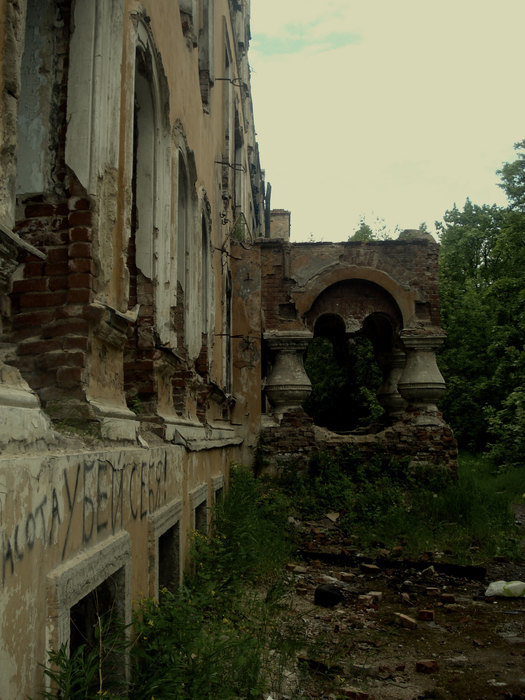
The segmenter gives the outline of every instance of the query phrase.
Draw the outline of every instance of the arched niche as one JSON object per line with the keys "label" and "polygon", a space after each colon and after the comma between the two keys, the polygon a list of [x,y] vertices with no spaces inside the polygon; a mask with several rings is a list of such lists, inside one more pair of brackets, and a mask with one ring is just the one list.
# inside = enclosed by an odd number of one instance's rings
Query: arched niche
{"label": "arched niche", "polygon": [[375,282],[359,278],[337,281],[321,292],[303,317],[308,328],[313,331],[314,340],[306,355],[306,365],[313,387],[312,393],[305,407],[315,421],[327,428],[338,431],[353,430],[378,419],[383,411],[374,396],[382,387],[386,376],[390,374],[394,347],[399,343],[398,337],[403,325],[403,316],[395,300],[389,292]]}
{"label": "arched niche", "polygon": [[394,297],[381,286],[374,282],[360,278],[352,278],[339,281],[324,289],[313,302],[310,308],[304,315],[304,320],[308,328],[313,330],[321,317],[328,317],[332,314],[336,314],[344,323],[345,332],[351,334],[362,330],[367,317],[367,328],[371,334],[371,338],[380,336],[379,329],[383,328],[388,319],[392,328],[399,330],[403,327],[403,315]]}
{"label": "arched niche", "polygon": [[417,292],[406,287],[398,282],[388,274],[380,270],[358,266],[348,266],[338,265],[310,279],[292,294],[299,315],[306,318],[318,298],[325,294],[327,290],[339,283],[349,283],[353,281],[367,282],[383,290],[384,294],[389,296],[397,308],[397,314],[400,319],[400,326],[405,327],[411,326],[414,320],[416,302],[420,301]]}

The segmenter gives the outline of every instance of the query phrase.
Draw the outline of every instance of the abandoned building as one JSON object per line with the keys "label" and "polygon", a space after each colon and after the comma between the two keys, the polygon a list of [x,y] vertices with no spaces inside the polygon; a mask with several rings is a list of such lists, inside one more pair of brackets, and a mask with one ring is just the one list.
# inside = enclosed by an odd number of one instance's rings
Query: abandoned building
{"label": "abandoned building", "polygon": [[[188,557],[188,532],[208,530],[210,508],[226,487],[231,462],[250,463],[258,436],[263,432],[275,465],[298,455],[305,457],[317,444],[353,440],[363,448],[379,443],[418,462],[455,467],[455,441],[435,405],[445,387],[434,357],[444,337],[439,322],[436,242],[426,233],[406,230],[395,242],[291,244],[289,212],[270,210],[255,135],[248,60],[250,0],[0,0],[0,578],[0,698],[35,696],[42,688],[47,649],[77,644],[78,629],[89,624],[90,596],[96,593],[101,605],[117,605],[124,620],[130,619],[133,600],[180,583]],[[358,332],[370,338],[384,379],[378,393],[386,418],[373,433],[341,436],[318,430],[302,407],[311,389],[301,358],[312,337],[320,335],[341,343]]]}

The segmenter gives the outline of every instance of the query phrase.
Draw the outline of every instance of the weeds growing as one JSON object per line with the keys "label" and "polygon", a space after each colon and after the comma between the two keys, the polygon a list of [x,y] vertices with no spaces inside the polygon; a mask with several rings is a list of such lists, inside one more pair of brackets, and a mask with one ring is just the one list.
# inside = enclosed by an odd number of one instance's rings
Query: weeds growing
{"label": "weeds growing", "polygon": [[133,698],[208,698],[259,697],[276,667],[282,666],[296,645],[293,636],[275,626],[276,613],[286,609],[288,589],[283,580],[284,565],[290,554],[291,541],[287,535],[287,502],[280,491],[254,478],[248,470],[237,468],[232,471],[230,490],[214,512],[214,534],[209,538],[195,532],[193,543],[194,572],[186,579],[184,587],[175,593],[163,590],[159,601],[147,599],[142,602],[135,618],[135,628],[139,642],[132,653],[134,672]]}
{"label": "weeds growing", "polygon": [[[496,472],[489,461],[467,456],[461,459],[458,480],[439,470],[415,471],[379,452],[366,462],[350,448],[336,454],[318,453],[305,473],[289,473],[279,484],[256,477],[249,470],[233,466],[229,491],[214,510],[212,536],[193,534],[193,570],[180,590],[162,589],[159,600],[144,598],[135,612],[131,634],[98,626],[102,635],[91,649],[84,645],[69,658],[66,648],[51,653],[45,673],[57,689],[41,694],[46,698],[132,697],[136,700],[204,698],[223,699],[257,697],[282,691],[290,669],[294,669],[294,684],[301,684],[297,650],[307,648],[302,625],[291,605],[291,581],[286,578],[285,565],[296,546],[288,530],[288,515],[311,520],[336,510],[341,514],[338,523],[345,537],[351,536],[361,551],[401,545],[405,554],[417,555],[430,550],[456,562],[479,562],[496,554],[518,557],[517,538],[509,502],[515,496],[522,497],[523,483],[518,471]],[[109,655],[114,665],[130,668],[125,692],[112,684],[111,676],[101,672]],[[296,697],[287,679],[286,694]]]}
{"label": "weeds growing", "polygon": [[449,559],[461,563],[474,562],[479,563],[497,554],[518,557],[518,536],[509,502],[520,494],[523,482],[518,470],[498,472],[487,458],[465,456],[460,459],[458,479],[453,479],[444,471],[437,469],[410,469],[407,461],[393,460],[380,451],[366,462],[353,448],[345,447],[336,454],[318,453],[313,457],[308,471],[302,474],[289,474],[282,484],[293,503],[299,517],[318,517],[333,510],[340,513],[339,525],[344,535],[353,537],[361,551],[402,546],[404,553],[416,556],[427,551],[439,552]]}
{"label": "weeds growing", "polygon": [[134,615],[131,639],[126,650],[130,669],[128,686],[124,695],[115,694],[98,676],[99,649],[83,647],[69,659],[65,648],[51,654],[46,672],[57,688],[43,697],[68,698],[131,697],[135,700],[205,698],[221,699],[261,697],[264,690],[279,690],[291,659],[295,659],[297,648],[304,645],[290,611],[289,586],[285,579],[285,566],[293,545],[288,533],[288,502],[281,490],[254,477],[250,470],[232,467],[230,487],[224,499],[213,511],[214,531],[210,538],[196,532],[193,537],[193,573],[186,577],[184,587],[173,592],[163,588],[158,599],[144,598]]}

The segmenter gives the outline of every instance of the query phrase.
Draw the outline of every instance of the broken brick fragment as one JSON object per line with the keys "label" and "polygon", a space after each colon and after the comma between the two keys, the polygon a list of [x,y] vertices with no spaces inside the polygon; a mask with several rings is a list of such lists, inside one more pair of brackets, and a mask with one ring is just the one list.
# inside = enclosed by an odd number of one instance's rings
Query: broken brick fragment
{"label": "broken brick fragment", "polygon": [[416,662],[416,672],[421,673],[429,674],[434,673],[439,671],[439,666],[436,660],[432,659],[423,659],[425,660],[420,660]]}
{"label": "broken brick fragment", "polygon": [[434,621],[434,611],[430,609],[422,609],[418,611],[418,618],[419,620],[428,621]]}
{"label": "broken brick fragment", "polygon": [[404,614],[400,613],[394,613],[395,622],[403,627],[410,629],[414,629],[417,628],[417,621],[413,618]]}

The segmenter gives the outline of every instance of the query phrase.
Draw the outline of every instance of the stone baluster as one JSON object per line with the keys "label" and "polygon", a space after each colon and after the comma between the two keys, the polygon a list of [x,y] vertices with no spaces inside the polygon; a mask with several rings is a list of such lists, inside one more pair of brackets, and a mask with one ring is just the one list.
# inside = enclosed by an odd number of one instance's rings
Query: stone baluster
{"label": "stone baluster", "polygon": [[311,392],[311,384],[303,364],[303,355],[312,337],[311,331],[272,331],[264,334],[264,339],[275,357],[271,371],[267,379],[265,389],[274,413],[278,418],[282,418],[283,414],[292,410],[300,408],[307,399]]}
{"label": "stone baluster", "polygon": [[377,392],[377,398],[380,404],[385,410],[389,417],[395,419],[402,415],[407,405],[407,401],[400,395],[398,388],[398,383],[403,373],[406,363],[406,356],[404,352],[396,349],[385,359],[384,364],[385,377],[383,382]]}
{"label": "stone baluster", "polygon": [[[435,351],[444,343],[445,335],[443,331],[430,334],[405,331],[400,335],[407,353],[406,364],[398,383],[398,388],[401,395],[408,403],[408,410],[417,413],[421,416],[433,417],[432,422],[442,422],[441,417],[436,404],[445,392],[445,381],[437,365]],[[425,419],[421,418],[419,422]]]}

